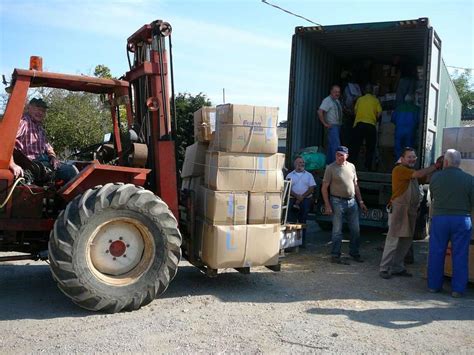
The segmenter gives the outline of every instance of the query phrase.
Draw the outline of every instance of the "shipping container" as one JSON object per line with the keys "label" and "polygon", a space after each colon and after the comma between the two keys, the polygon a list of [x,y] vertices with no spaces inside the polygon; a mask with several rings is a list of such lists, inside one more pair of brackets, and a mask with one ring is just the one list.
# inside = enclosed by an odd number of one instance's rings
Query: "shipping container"
{"label": "shipping container", "polygon": [[[459,126],[461,117],[461,103],[441,56],[442,42],[426,18],[414,20],[326,26],[296,27],[292,40],[289,88],[287,148],[286,166],[290,167],[292,157],[304,147],[317,146],[324,151],[326,144],[326,133],[317,116],[317,111],[322,100],[329,95],[330,87],[334,84],[340,85],[343,92],[347,82],[359,83],[362,89],[365,83],[377,84],[380,96],[389,98],[381,104],[388,113],[395,108],[395,102],[390,101],[397,88],[400,78],[406,76],[407,68],[413,81],[413,89],[419,109],[420,119],[415,141],[415,147],[418,157],[417,168],[430,166],[441,153],[442,128],[452,126]],[[391,194],[391,171],[396,160],[394,153],[383,149],[378,142],[375,162],[376,172],[366,172],[358,165],[359,184],[365,201],[369,208],[369,213],[361,213],[361,225],[387,227],[387,215],[385,208]],[[350,145],[352,121],[344,123],[342,138],[343,144]],[[322,223],[330,221],[330,217],[321,214],[322,205],[318,205],[315,218]],[[381,82],[374,83],[374,78],[379,78]]]}

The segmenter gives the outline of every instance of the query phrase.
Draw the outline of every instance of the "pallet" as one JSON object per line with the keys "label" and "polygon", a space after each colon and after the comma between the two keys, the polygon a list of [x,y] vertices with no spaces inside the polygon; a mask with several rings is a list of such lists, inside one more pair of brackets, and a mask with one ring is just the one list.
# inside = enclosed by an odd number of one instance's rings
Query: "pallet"
{"label": "pallet", "polygon": [[[199,264],[191,263],[195,266],[200,270],[207,276],[211,278],[217,277],[219,273],[219,270],[224,270],[222,269],[215,269],[203,264]],[[235,270],[242,274],[247,275],[251,274],[251,268],[249,267],[236,267]],[[278,265],[266,265],[265,267],[272,271],[277,272],[281,271],[281,263],[276,264]]]}

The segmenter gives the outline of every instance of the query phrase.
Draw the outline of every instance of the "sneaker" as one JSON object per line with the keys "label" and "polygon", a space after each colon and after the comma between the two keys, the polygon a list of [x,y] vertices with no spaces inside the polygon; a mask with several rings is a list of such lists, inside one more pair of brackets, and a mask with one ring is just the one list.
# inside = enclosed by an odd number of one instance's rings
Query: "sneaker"
{"label": "sneaker", "polygon": [[365,262],[364,261],[361,257],[360,255],[352,256],[351,254],[351,258],[355,261],[359,263]]}
{"label": "sneaker", "polygon": [[347,260],[343,259],[341,259],[341,257],[332,256],[331,259],[331,263],[346,265],[350,265],[350,264]]}
{"label": "sneaker", "polygon": [[383,278],[384,279],[390,279],[391,277],[391,276],[390,272],[386,271],[380,271],[379,276]]}
{"label": "sneaker", "polygon": [[438,293],[442,290],[438,289],[428,288],[428,292],[433,293]]}
{"label": "sneaker", "polygon": [[462,293],[453,291],[451,294],[452,297],[455,298],[459,298],[463,297],[463,294]]}
{"label": "sneaker", "polygon": [[391,274],[395,276],[408,277],[412,277],[413,275],[406,270],[403,270],[403,271],[395,273],[393,273]]}

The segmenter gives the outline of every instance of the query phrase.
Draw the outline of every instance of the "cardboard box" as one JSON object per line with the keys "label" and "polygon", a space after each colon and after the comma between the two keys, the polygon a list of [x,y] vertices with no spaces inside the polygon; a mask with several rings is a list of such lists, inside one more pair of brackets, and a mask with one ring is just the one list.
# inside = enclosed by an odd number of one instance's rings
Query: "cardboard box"
{"label": "cardboard box", "polygon": [[[469,269],[468,275],[469,282],[474,282],[474,242],[472,239],[469,248],[469,265],[468,269]],[[445,261],[445,265],[444,274],[447,276],[451,277],[452,275],[452,255],[451,244],[449,243],[446,254]]]}
{"label": "cardboard box", "polygon": [[241,105],[226,104],[217,106],[217,126],[214,144],[216,150],[227,152],[250,153],[261,153],[272,154],[277,153],[278,149],[277,120],[278,122],[278,108]]}
{"label": "cardboard box", "polygon": [[230,225],[243,225],[247,224],[247,216],[248,196],[248,192],[234,192],[214,191],[201,186],[198,189],[196,206],[198,214],[211,224]]}
{"label": "cardboard box", "polygon": [[249,192],[248,213],[248,224],[277,224],[281,222],[281,205],[282,201],[281,197],[281,193],[277,192]]}
{"label": "cardboard box", "polygon": [[198,189],[199,186],[203,185],[204,181],[204,177],[203,176],[200,176],[196,177],[187,177],[182,179],[181,190],[185,190],[186,189],[194,191],[197,193]]}
{"label": "cardboard box", "polygon": [[182,169],[181,176],[183,178],[195,176],[200,176],[204,175],[204,171],[206,155],[206,152],[208,148],[208,143],[195,142],[195,143],[187,147],[185,154],[185,158]]}
{"label": "cardboard box", "polygon": [[460,168],[467,173],[474,175],[474,159],[462,159],[461,161]]}
{"label": "cardboard box", "polygon": [[390,123],[382,123],[379,125],[378,140],[378,145],[381,147],[394,147],[395,139],[395,126],[393,123],[389,122]]}
{"label": "cardboard box", "polygon": [[247,225],[247,244],[244,267],[262,266],[266,265],[269,266],[278,264],[279,254],[280,232],[280,224],[263,224],[259,225]]}
{"label": "cardboard box", "polygon": [[447,149],[456,149],[461,153],[462,159],[467,159],[474,160],[474,127],[455,127],[451,128],[444,128],[443,132],[442,149],[443,154]]}
{"label": "cardboard box", "polygon": [[201,229],[202,237],[202,245],[201,258],[206,265],[214,269],[225,268],[251,267],[255,266],[272,265],[278,264],[280,229],[280,225],[246,225],[232,226],[212,225],[204,222]]}
{"label": "cardboard box", "polygon": [[[461,161],[460,168],[467,173],[468,173],[474,176],[474,160],[472,159],[462,159]],[[474,223],[474,210],[472,210],[471,213],[471,221],[473,221]],[[471,236],[471,240],[474,240],[474,228],[473,228]]]}
{"label": "cardboard box", "polygon": [[282,171],[284,164],[284,154],[263,155],[251,154],[242,154],[219,152],[207,152],[206,156],[205,179],[205,185],[213,190],[224,191],[276,192],[281,192],[284,182]]}
{"label": "cardboard box", "polygon": [[194,113],[194,133],[195,141],[204,142],[210,142],[212,135],[216,128],[216,107],[202,107]]}

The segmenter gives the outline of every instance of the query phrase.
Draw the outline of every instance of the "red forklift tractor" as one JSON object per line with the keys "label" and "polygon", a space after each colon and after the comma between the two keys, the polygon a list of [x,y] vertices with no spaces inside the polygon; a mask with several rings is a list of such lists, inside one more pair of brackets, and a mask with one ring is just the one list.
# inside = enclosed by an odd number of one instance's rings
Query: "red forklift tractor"
{"label": "red forklift tractor", "polygon": [[[112,312],[138,309],[165,291],[176,273],[181,255],[182,236],[178,227],[178,197],[174,139],[175,116],[172,67],[171,26],[165,22],[158,20],[139,29],[127,41],[127,51],[130,70],[119,80],[46,72],[33,63],[31,70],[14,69],[11,86],[7,90],[10,95],[0,127],[0,251],[27,253],[23,255],[2,256],[0,261],[49,259],[52,274],[62,292],[78,305],[89,310]],[[108,99],[113,127],[112,139],[79,152],[75,165],[81,172],[72,180],[61,186],[47,169],[30,160],[14,149],[16,136],[27,97],[28,89],[38,87],[55,88],[100,94]],[[15,179],[8,166],[12,157],[26,171],[25,178]],[[126,121],[119,116],[126,111]]]}

